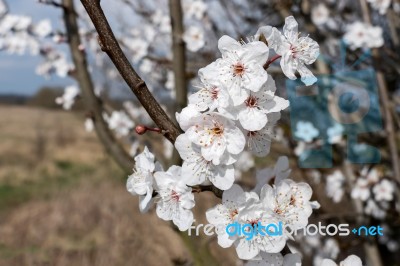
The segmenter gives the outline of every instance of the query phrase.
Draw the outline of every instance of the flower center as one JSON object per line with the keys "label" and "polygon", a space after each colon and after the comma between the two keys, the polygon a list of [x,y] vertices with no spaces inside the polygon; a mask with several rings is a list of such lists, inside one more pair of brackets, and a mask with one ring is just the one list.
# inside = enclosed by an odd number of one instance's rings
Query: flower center
{"label": "flower center", "polygon": [[212,133],[217,136],[221,136],[223,134],[224,130],[222,126],[217,125],[217,126],[212,129]]}
{"label": "flower center", "polygon": [[253,137],[257,135],[257,131],[249,131],[247,134],[248,137]]}
{"label": "flower center", "polygon": [[231,211],[230,214],[230,219],[233,220],[234,220],[234,219],[238,213],[238,211],[239,210],[235,209]]}
{"label": "flower center", "polygon": [[252,108],[257,107],[258,98],[257,98],[253,96],[249,96],[246,100],[245,102],[246,106]]}
{"label": "flower center", "polygon": [[218,97],[219,89],[216,87],[214,85],[211,89],[211,98],[212,100],[216,100]]}
{"label": "flower center", "polygon": [[172,190],[171,193],[171,199],[177,202],[179,201],[180,197],[178,193],[176,191]]}
{"label": "flower center", "polygon": [[244,65],[245,64],[243,64],[239,62],[237,63],[233,65],[232,64],[233,70],[233,76],[235,77],[237,76],[242,77],[244,74],[246,69]]}

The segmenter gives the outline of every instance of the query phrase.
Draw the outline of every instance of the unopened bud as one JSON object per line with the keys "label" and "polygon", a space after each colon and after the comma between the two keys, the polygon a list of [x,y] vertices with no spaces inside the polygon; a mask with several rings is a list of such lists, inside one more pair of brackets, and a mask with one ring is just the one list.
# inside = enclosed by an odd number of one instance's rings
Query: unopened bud
{"label": "unopened bud", "polygon": [[146,133],[147,129],[146,127],[142,125],[139,125],[135,127],[135,130],[137,134],[142,135],[145,133]]}

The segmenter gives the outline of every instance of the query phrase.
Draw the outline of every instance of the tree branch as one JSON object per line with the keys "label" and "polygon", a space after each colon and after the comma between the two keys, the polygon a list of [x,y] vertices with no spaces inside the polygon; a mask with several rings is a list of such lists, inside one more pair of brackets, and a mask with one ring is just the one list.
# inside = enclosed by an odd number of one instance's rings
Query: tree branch
{"label": "tree branch", "polygon": [[169,5],[171,21],[172,31],[172,40],[173,60],[172,65],[175,78],[175,83],[176,99],[177,103],[175,111],[180,112],[187,104],[187,89],[186,66],[185,43],[182,38],[184,32],[183,19],[181,0],[169,0]]}
{"label": "tree branch", "polygon": [[87,105],[92,112],[94,117],[94,123],[97,134],[100,140],[103,144],[106,150],[125,171],[129,172],[132,170],[133,162],[129,155],[119,144],[114,137],[103,118],[103,110],[101,104],[101,100],[97,98],[94,92],[94,86],[90,75],[88,71],[88,66],[84,52],[79,49],[81,42],[78,29],[77,20],[77,16],[74,7],[73,0],[63,0],[62,2],[64,13],[64,17],[65,25],[67,30],[68,42],[70,48],[73,61],[75,65],[76,71],[75,77],[82,91],[83,97]]}
{"label": "tree branch", "polygon": [[123,52],[114,35],[100,5],[99,1],[95,0],[81,0],[81,1],[93,23],[99,35],[99,43],[101,48],[110,58],[127,84],[158,127],[166,132],[165,137],[173,143],[182,132],[172,121],[161,107],[149,90],[144,81],[140,78],[131,65]]}

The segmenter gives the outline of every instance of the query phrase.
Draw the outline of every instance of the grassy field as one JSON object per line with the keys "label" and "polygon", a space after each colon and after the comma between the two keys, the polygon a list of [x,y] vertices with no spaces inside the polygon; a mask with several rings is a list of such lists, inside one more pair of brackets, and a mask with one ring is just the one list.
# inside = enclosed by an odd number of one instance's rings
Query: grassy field
{"label": "grassy field", "polygon": [[[83,118],[80,114],[21,107],[0,106],[0,265],[181,265],[202,264],[192,255],[198,246],[188,244],[188,239],[179,235],[166,223],[157,218],[154,211],[144,215],[139,213],[137,199],[125,191],[126,176],[105,153],[94,133],[86,133],[83,126]],[[222,257],[218,264],[232,265],[234,256],[229,256],[232,250],[227,250],[227,256]],[[198,206],[198,211],[203,212],[212,202]],[[200,245],[215,245],[215,243],[203,243],[196,241]],[[221,248],[216,248],[214,252],[221,253]]]}

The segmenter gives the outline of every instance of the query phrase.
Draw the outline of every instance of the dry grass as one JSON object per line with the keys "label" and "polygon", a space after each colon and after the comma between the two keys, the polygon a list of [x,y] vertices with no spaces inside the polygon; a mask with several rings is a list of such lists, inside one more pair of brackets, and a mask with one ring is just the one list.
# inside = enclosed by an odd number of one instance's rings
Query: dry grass
{"label": "dry grass", "polygon": [[[105,153],[94,133],[85,132],[83,126],[83,118],[80,114],[21,107],[0,107],[0,217],[0,265],[212,265],[233,265],[238,263],[233,249],[221,249],[216,243],[216,239],[207,237],[190,238],[173,230],[168,223],[159,219],[153,211],[147,214],[139,214],[137,197],[132,197],[125,189],[125,176]],[[211,194],[205,193],[197,196],[195,215],[197,222],[205,223],[204,211],[218,202]],[[204,247],[211,247],[210,252],[204,251]]]}

